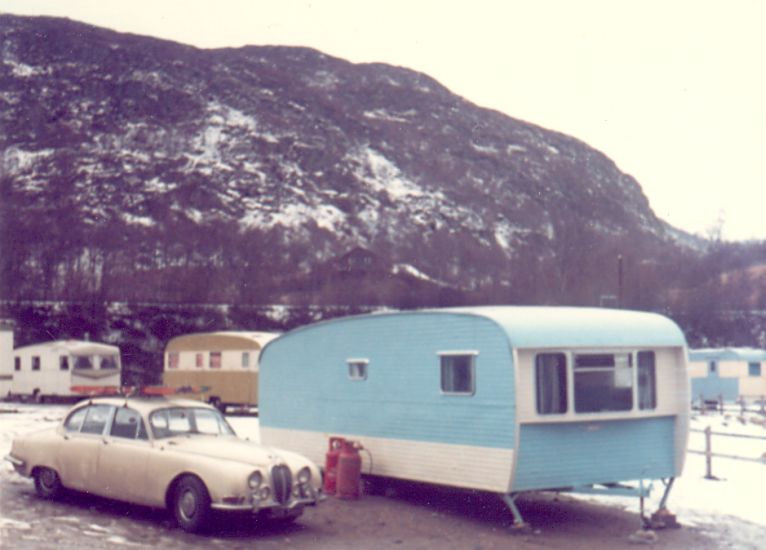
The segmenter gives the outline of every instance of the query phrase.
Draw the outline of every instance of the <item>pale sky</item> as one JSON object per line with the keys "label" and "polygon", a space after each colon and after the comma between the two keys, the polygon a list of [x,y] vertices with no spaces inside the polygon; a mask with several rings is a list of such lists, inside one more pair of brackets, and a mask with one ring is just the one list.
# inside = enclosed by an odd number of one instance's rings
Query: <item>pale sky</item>
{"label": "pale sky", "polygon": [[271,44],[305,46],[354,62],[385,62],[423,72],[473,103],[576,137],[603,152],[638,180],[657,215],[679,228],[705,236],[723,215],[725,239],[766,238],[766,0],[213,0],[0,0],[0,12],[61,16],[125,32],[149,35],[207,48]]}

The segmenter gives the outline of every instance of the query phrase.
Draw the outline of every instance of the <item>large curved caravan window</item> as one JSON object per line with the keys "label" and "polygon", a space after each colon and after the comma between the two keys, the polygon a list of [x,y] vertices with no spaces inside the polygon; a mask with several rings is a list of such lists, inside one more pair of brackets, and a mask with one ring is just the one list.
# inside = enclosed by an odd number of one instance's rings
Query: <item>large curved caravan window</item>
{"label": "large curved caravan window", "polygon": [[537,389],[536,396],[537,413],[542,414],[564,414],[567,410],[567,387],[566,356],[562,353],[543,353],[536,356],[535,367],[536,385]]}
{"label": "large curved caravan window", "polygon": [[476,352],[444,352],[439,354],[440,358],[441,376],[441,389],[443,393],[448,394],[471,395],[475,393],[476,382],[475,378],[475,368]]}
{"label": "large curved caravan window", "polygon": [[574,359],[574,394],[575,412],[625,411],[631,410],[633,401],[632,392],[633,381],[632,366],[632,355],[628,353],[619,353],[615,354],[575,354]]}
{"label": "large curved caravan window", "polygon": [[655,355],[653,351],[642,351],[638,353],[638,392],[639,408],[643,410],[650,409],[655,409],[657,404],[656,393],[656,378]]}

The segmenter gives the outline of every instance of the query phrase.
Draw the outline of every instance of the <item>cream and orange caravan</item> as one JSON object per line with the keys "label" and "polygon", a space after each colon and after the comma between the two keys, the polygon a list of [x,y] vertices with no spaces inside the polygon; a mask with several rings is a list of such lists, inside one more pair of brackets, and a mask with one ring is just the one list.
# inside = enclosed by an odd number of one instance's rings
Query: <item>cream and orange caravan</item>
{"label": "cream and orange caravan", "polygon": [[170,340],[165,348],[163,384],[174,388],[187,387],[205,390],[198,396],[223,410],[228,406],[252,407],[258,404],[259,357],[261,349],[279,334],[266,332],[251,332],[223,331],[190,334],[179,336]]}

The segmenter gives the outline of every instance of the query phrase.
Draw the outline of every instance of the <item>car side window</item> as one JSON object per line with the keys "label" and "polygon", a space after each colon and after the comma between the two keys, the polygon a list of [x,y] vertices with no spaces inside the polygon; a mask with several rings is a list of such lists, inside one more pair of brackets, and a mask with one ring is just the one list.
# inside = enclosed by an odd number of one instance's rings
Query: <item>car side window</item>
{"label": "car side window", "polygon": [[137,411],[125,407],[121,407],[117,409],[110,431],[110,436],[128,439],[147,439],[146,431],[143,425],[143,421]]}
{"label": "car side window", "polygon": [[66,420],[64,425],[66,432],[79,432],[81,428],[84,419],[87,412],[87,407],[83,407],[73,412]]}
{"label": "car side window", "polygon": [[113,407],[106,405],[94,405],[87,408],[87,412],[81,428],[81,433],[96,434],[103,434],[109,419],[109,416]]}

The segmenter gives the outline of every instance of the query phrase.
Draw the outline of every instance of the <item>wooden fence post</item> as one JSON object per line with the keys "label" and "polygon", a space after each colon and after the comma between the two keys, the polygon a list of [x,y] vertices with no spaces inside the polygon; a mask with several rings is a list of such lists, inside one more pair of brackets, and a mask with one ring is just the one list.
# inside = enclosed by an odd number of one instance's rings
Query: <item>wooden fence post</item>
{"label": "wooden fence post", "polygon": [[712,474],[712,431],[709,425],[704,429],[705,437],[705,445],[706,467],[706,472],[705,479],[716,479]]}

